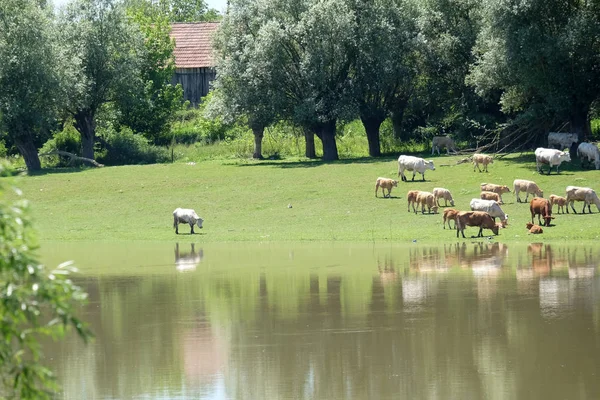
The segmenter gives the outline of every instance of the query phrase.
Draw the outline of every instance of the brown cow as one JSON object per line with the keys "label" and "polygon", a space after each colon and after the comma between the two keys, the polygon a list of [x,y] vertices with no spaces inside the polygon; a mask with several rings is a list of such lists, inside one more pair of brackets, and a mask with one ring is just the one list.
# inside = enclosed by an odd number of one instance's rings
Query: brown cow
{"label": "brown cow", "polygon": [[539,225],[542,225],[541,218],[545,219],[544,226],[550,226],[551,219],[555,218],[551,216],[552,210],[549,200],[543,198],[535,197],[530,201],[530,209],[532,220],[531,222],[534,223],[534,216],[538,214],[538,221]]}
{"label": "brown cow", "polygon": [[457,237],[459,237],[459,231],[465,239],[464,230],[466,226],[474,226],[480,228],[477,237],[483,237],[483,228],[490,229],[496,235],[498,235],[499,225],[495,223],[493,218],[486,212],[482,211],[462,211],[457,214],[456,221]]}

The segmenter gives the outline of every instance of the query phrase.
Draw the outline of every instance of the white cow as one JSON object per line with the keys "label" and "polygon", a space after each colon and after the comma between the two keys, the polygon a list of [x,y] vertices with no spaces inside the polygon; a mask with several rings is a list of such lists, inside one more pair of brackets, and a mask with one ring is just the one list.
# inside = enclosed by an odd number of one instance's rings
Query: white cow
{"label": "white cow", "polygon": [[472,211],[484,211],[488,213],[495,220],[496,217],[500,218],[503,226],[507,225],[508,215],[509,214],[505,214],[496,201],[492,200],[485,200],[481,199],[473,198],[470,203],[470,207]]}
{"label": "white cow", "polygon": [[577,154],[581,161],[582,167],[585,159],[589,162],[594,162],[596,170],[600,169],[600,151],[597,146],[591,143],[584,142],[579,145],[577,150]]}
{"label": "white cow", "polygon": [[173,211],[174,222],[173,226],[176,230],[176,234],[178,234],[178,223],[188,223],[191,228],[191,234],[194,234],[194,225],[196,224],[201,230],[203,227],[203,219],[197,215],[193,209],[188,209],[178,208]]}
{"label": "white cow", "polygon": [[574,201],[584,201],[584,206],[582,211],[585,215],[585,207],[587,204],[589,213],[591,213],[591,203],[594,203],[600,213],[600,200],[594,190],[590,188],[585,187],[567,186],[566,190],[567,212],[568,212],[569,203],[574,213],[576,213],[574,206]]}
{"label": "white cow", "polygon": [[556,166],[557,174],[559,173],[558,168],[562,162],[567,162],[571,161],[570,155],[568,151],[563,151],[554,149],[542,148],[540,147],[535,150],[536,162],[536,167],[538,172],[542,173],[541,168],[542,164],[547,164],[549,167],[548,175],[549,175],[553,166]]}
{"label": "white cow", "polygon": [[455,154],[457,153],[456,146],[452,138],[445,136],[434,136],[432,140],[432,156],[437,149],[438,155],[440,155],[440,148],[446,147],[447,152],[448,156],[451,149]]}
{"label": "white cow", "polygon": [[578,142],[578,135],[575,133],[568,133],[550,132],[548,135],[548,148],[554,148],[554,146],[558,146],[559,149],[569,149],[573,144]]}
{"label": "white cow", "polygon": [[413,171],[412,181],[414,181],[415,174],[418,172],[422,175],[422,180],[425,181],[424,174],[427,169],[435,170],[433,161],[428,161],[421,158],[412,156],[404,155],[400,155],[398,159],[398,163],[399,167],[398,172],[398,176],[402,176],[402,181],[408,181],[404,174],[404,170]]}

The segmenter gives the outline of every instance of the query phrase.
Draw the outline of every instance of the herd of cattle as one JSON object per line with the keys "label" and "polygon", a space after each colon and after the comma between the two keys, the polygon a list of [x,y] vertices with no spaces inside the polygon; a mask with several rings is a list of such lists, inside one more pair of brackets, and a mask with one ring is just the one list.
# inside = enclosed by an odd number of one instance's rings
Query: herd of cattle
{"label": "herd of cattle", "polygon": [[[564,212],[564,206],[569,214],[569,205],[575,214],[574,201],[584,201],[583,214],[586,206],[591,214],[591,203],[595,204],[600,213],[600,200],[594,190],[586,187],[568,186],[566,190],[566,198],[552,194],[548,199],[543,199],[543,192],[534,181],[515,179],[513,183],[513,189],[517,202],[527,202],[530,194],[534,197],[530,202],[531,222],[526,225],[530,233],[542,233],[543,229],[539,225],[549,226],[552,219],[552,207],[558,205],[558,212]],[[511,192],[508,186],[486,183],[482,183],[480,197],[472,199],[470,203],[471,211],[460,211],[454,208],[446,208],[443,213],[443,228],[450,227],[450,220],[454,221],[457,238],[461,234],[465,238],[464,231],[466,226],[480,227],[477,237],[483,236],[483,229],[490,229],[497,236],[500,227],[506,227],[509,217],[500,207],[503,203],[502,194]],[[411,190],[407,194],[408,210],[417,213],[419,206],[424,215],[426,207],[428,213],[438,213],[441,200],[454,207],[454,199],[448,189],[437,187],[432,192]],[[541,173],[544,165],[548,165],[548,175],[555,166],[557,173],[560,164],[571,160],[569,152],[550,148],[537,148],[535,152],[537,171]],[[421,174],[423,182],[425,170],[435,170],[434,163],[415,156],[401,155],[398,159],[398,176],[404,181],[408,181],[404,171],[412,171],[412,182],[417,172]],[[577,153],[582,162],[592,162],[596,169],[600,169],[600,151],[596,145],[589,143],[582,143],[578,146]],[[548,137],[548,145],[557,145],[563,148],[568,148],[578,141],[577,134],[559,133],[550,133]],[[398,180],[380,177],[376,182],[375,194],[377,198],[380,187],[384,197],[390,197],[392,188],[398,185]],[[457,151],[453,141],[447,137],[435,137],[432,142],[432,155],[436,149],[439,155],[440,148],[446,147],[448,153]],[[487,173],[489,163],[493,164],[493,157],[485,154],[473,154],[472,159],[474,168],[482,172],[480,164]],[[538,225],[534,225],[534,217],[538,216]],[[525,193],[525,199],[521,200],[520,193]],[[500,222],[496,223],[498,217]]]}

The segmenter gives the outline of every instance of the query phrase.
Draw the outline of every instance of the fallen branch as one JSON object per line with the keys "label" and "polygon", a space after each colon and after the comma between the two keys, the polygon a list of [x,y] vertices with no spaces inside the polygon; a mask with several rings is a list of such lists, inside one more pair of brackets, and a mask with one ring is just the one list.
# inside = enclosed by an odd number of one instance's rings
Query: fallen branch
{"label": "fallen branch", "polygon": [[46,153],[40,153],[39,156],[51,156],[53,155],[66,156],[70,158],[69,164],[71,165],[75,161],[81,161],[86,162],[96,167],[103,167],[104,165],[99,163],[96,161],[92,159],[78,156],[72,153],[64,151],[58,150],[54,150]]}

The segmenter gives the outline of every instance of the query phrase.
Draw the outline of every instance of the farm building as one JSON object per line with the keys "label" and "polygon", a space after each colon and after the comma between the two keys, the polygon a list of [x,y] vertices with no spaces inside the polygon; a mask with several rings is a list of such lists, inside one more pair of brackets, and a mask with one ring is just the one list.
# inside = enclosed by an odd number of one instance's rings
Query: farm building
{"label": "farm building", "polygon": [[219,22],[203,22],[199,23],[176,23],[172,24],[171,36],[175,41],[175,46],[174,53],[176,70],[173,79],[174,84],[178,83],[182,85],[184,92],[184,99],[196,106],[200,103],[202,97],[207,95],[210,88],[209,83],[216,77],[215,65],[212,53],[212,36],[219,26]]}

